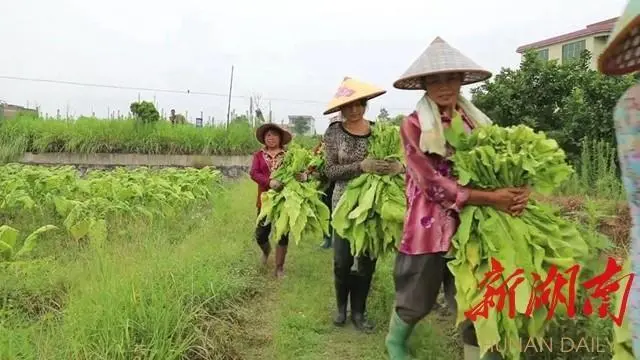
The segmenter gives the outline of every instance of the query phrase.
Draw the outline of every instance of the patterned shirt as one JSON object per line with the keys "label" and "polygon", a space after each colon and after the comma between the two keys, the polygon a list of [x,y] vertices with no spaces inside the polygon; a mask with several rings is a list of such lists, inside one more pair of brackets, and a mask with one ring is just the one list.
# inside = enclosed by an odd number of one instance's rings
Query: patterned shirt
{"label": "patterned shirt", "polygon": [[629,322],[631,328],[634,353],[640,355],[640,84],[636,84],[628,90],[621,98],[614,112],[614,122],[618,146],[618,154],[620,162],[623,181],[629,203],[632,222],[632,228],[630,232],[631,248],[631,261],[632,271],[635,275],[630,295],[628,307]]}
{"label": "patterned shirt", "polygon": [[277,169],[281,164],[285,154],[284,149],[272,155],[263,149],[255,153],[253,157],[250,173],[251,178],[258,184],[258,191],[256,203],[257,208],[261,208],[261,197],[262,193],[268,191],[270,188],[269,184],[270,182],[271,173]]}
{"label": "patterned shirt", "polygon": [[330,124],[324,135],[325,167],[325,175],[329,181],[335,183],[332,198],[332,206],[333,210],[343,193],[349,180],[357,177],[363,173],[360,167],[360,162],[366,159],[368,151],[368,145],[370,134],[364,135],[357,135],[349,133],[344,127],[342,122],[338,121]]}
{"label": "patterned shirt", "polygon": [[[452,174],[450,162],[440,155],[434,154],[426,154],[421,151],[419,144],[421,132],[420,122],[415,111],[402,122],[400,131],[405,153],[407,171],[405,176],[407,207],[402,241],[400,245],[399,252],[409,255],[415,255],[444,252],[449,250],[452,238],[459,224],[458,212],[465,204],[469,196],[468,190],[459,185]],[[471,131],[472,125],[459,109],[466,131]],[[451,118],[443,114],[441,120],[446,129],[451,123]],[[447,154],[453,153],[453,149],[447,144]]]}

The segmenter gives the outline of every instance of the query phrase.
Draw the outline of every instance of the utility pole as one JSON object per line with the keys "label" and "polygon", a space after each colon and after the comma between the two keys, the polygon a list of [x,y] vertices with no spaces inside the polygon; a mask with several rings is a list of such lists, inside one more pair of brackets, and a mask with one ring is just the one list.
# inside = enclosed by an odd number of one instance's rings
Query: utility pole
{"label": "utility pole", "polygon": [[230,109],[232,92],[233,80],[234,70],[234,66],[232,65],[231,71],[231,75],[229,93],[228,100],[227,119],[227,127],[229,126],[230,120]]}
{"label": "utility pole", "polygon": [[269,123],[272,123],[272,114],[271,101],[269,101]]}
{"label": "utility pole", "polygon": [[251,126],[255,126],[253,112],[254,114],[253,105],[253,96],[251,96],[250,99],[249,119],[249,122],[253,125]]}

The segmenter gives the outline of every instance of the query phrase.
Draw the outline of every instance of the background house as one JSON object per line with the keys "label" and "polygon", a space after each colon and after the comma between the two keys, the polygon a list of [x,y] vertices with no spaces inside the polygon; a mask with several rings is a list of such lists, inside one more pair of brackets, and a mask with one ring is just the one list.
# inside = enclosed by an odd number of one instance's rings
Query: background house
{"label": "background house", "polygon": [[588,25],[583,29],[521,46],[515,52],[522,54],[528,50],[536,50],[541,58],[545,60],[557,60],[561,63],[578,57],[585,49],[590,51],[592,55],[591,68],[596,70],[597,64],[597,59],[602,52],[618,18],[614,18]]}
{"label": "background house", "polygon": [[304,115],[288,115],[288,123],[285,125],[288,130],[295,134],[300,135],[312,136],[316,134],[315,124],[315,120],[312,116]]}
{"label": "background house", "polygon": [[16,117],[18,113],[31,113],[35,116],[39,115],[37,109],[32,109],[16,105],[8,104],[9,103],[0,102],[0,119],[12,118]]}

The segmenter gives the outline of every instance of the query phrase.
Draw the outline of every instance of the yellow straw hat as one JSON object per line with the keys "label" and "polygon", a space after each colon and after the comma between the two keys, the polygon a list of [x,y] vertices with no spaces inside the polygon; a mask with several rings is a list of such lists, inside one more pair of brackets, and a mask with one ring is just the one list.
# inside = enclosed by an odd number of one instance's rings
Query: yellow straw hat
{"label": "yellow straw hat", "polygon": [[636,0],[630,0],[627,5],[623,14],[616,23],[605,49],[598,59],[598,70],[603,73],[609,75],[622,75],[634,72],[640,70],[640,1]]}
{"label": "yellow straw hat", "polygon": [[342,106],[355,101],[364,99],[369,100],[384,94],[387,91],[371,85],[346,76],[342,83],[335,94],[333,98],[328,104],[327,109],[323,114],[326,115],[339,111]]}

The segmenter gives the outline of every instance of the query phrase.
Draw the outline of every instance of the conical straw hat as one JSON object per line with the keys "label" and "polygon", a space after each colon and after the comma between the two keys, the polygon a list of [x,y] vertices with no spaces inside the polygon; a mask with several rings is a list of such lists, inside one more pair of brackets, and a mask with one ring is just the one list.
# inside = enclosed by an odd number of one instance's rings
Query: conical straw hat
{"label": "conical straw hat", "polygon": [[324,114],[325,115],[339,111],[342,106],[355,101],[364,99],[368,100],[377,97],[386,93],[386,90],[381,89],[372,85],[365,83],[349,77],[345,77],[343,81],[331,101],[330,101]]}
{"label": "conical straw hat", "polygon": [[618,19],[604,51],[598,58],[598,68],[600,72],[609,75],[622,75],[640,70],[640,1],[636,0],[630,0],[627,5],[623,15]]}
{"label": "conical straw hat", "polygon": [[482,68],[459,51],[451,46],[440,37],[436,37],[430,45],[414,62],[409,68],[393,85],[395,88],[408,90],[423,89],[422,78],[428,75],[444,73],[459,72],[464,73],[462,84],[466,85],[486,80],[492,76],[492,73]]}

